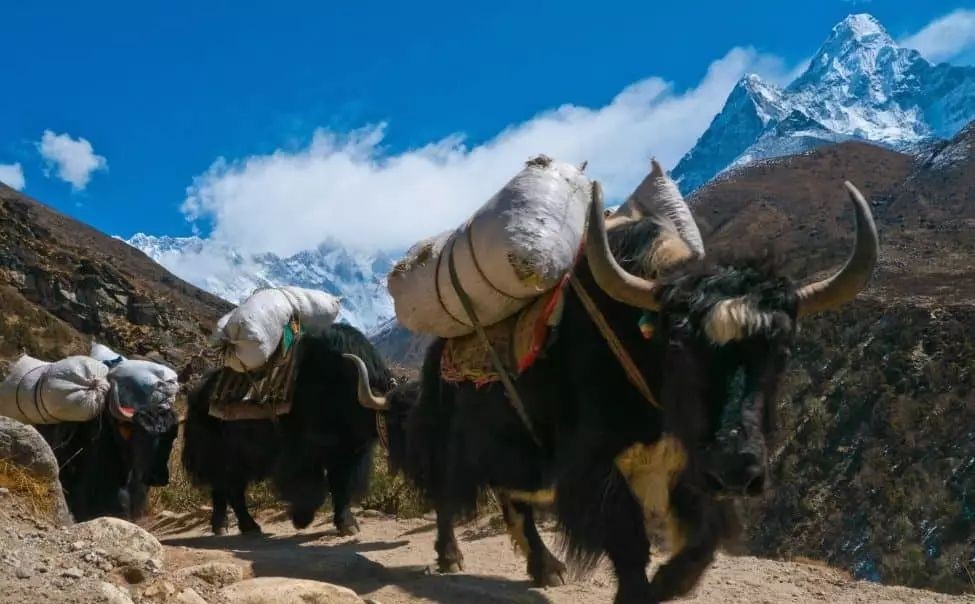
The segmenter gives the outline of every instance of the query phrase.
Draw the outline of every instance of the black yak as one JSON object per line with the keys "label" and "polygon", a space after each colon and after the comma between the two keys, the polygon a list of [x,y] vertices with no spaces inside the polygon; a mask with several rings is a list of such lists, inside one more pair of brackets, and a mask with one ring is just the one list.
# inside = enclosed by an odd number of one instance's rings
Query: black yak
{"label": "black yak", "polygon": [[71,515],[79,522],[102,516],[112,516],[133,520],[144,516],[149,487],[166,486],[169,481],[168,461],[178,430],[177,415],[170,404],[138,406],[122,411],[110,395],[108,404],[99,416],[86,422],[73,422],[36,426],[56,455],[60,469],[59,477]]}
{"label": "black yak", "polygon": [[260,528],[246,508],[245,494],[248,484],[271,477],[276,491],[287,504],[292,523],[299,528],[308,526],[330,490],[334,512],[334,524],[341,534],[355,534],[359,527],[348,506],[367,489],[372,453],[379,435],[375,413],[357,404],[355,368],[341,358],[343,354],[353,354],[365,360],[373,377],[370,385],[379,392],[386,392],[393,384],[392,376],[384,362],[364,335],[353,327],[337,323],[320,335],[305,335],[300,340],[291,410],[274,420],[266,419],[224,421],[209,415],[210,399],[219,371],[212,372],[189,397],[182,462],[193,483],[210,488],[213,502],[211,525],[216,534],[225,532],[228,504],[233,509],[241,532],[260,532]]}
{"label": "black yak", "polygon": [[[500,383],[481,386],[443,381],[440,368],[444,339],[432,343],[424,362],[420,400],[405,422],[406,471],[435,505],[438,517],[436,549],[442,571],[461,569],[463,559],[453,533],[452,518],[474,506],[479,489],[487,487],[506,493],[511,536],[528,551],[529,571],[538,584],[559,583],[562,570],[540,540],[532,522],[530,501],[553,500],[571,560],[578,569],[590,568],[604,553],[611,560],[618,580],[617,604],[659,602],[678,597],[692,589],[712,560],[717,547],[735,535],[739,526],[729,497],[759,495],[768,485],[768,439],[775,431],[774,399],[800,319],[847,303],[865,286],[878,258],[877,234],[867,203],[853,186],[846,183],[856,216],[856,241],[853,253],[842,269],[827,279],[799,288],[766,261],[707,262],[694,257],[664,217],[625,221],[606,233],[599,183],[594,183],[584,258],[573,271],[558,332],[541,357],[514,381],[532,428],[523,421]],[[648,581],[650,533],[660,531],[670,539],[672,556]],[[652,257],[684,248],[684,259],[664,274],[654,274]],[[363,404],[386,409],[390,403],[363,388]]]}

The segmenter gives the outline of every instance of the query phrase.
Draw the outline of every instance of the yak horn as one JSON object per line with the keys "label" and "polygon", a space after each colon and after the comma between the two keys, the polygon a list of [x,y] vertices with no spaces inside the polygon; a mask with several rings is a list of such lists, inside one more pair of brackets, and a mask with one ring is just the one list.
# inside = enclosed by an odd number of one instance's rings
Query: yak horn
{"label": "yak horn", "polygon": [[865,287],[876,265],[879,252],[878,233],[868,204],[857,188],[847,180],[845,184],[855,211],[856,242],[852,253],[843,268],[829,278],[803,286],[797,290],[798,304],[798,316],[805,317],[840,306],[850,301]]}
{"label": "yak horn", "polygon": [[356,366],[358,376],[357,391],[358,400],[363,407],[377,411],[388,411],[389,407],[385,397],[378,397],[373,394],[369,382],[368,370],[362,359],[355,355],[351,354],[343,354],[342,356],[352,362]]}
{"label": "yak horn", "polygon": [[619,266],[610,249],[605,225],[601,185],[596,181],[592,181],[592,197],[587,228],[585,251],[589,266],[596,284],[608,295],[621,303],[648,310],[657,310],[659,306],[656,297],[657,287],[655,282],[632,275]]}
{"label": "yak horn", "polygon": [[579,172],[584,172],[588,164],[588,160],[584,160],[578,167]]}

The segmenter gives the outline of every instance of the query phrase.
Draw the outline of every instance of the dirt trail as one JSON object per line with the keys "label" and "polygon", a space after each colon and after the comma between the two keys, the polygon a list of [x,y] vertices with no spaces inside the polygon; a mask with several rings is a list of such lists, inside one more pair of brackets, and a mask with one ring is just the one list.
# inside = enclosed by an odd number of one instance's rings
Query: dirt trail
{"label": "dirt trail", "polygon": [[[167,567],[175,568],[212,561],[232,562],[243,567],[246,576],[278,576],[323,581],[349,587],[364,597],[385,604],[418,603],[488,603],[561,604],[612,602],[615,582],[605,562],[591,576],[558,588],[542,590],[529,588],[523,560],[514,551],[506,534],[496,520],[486,520],[460,527],[457,534],[466,560],[466,572],[448,577],[427,570],[433,559],[434,524],[428,519],[402,520],[366,513],[360,515],[361,534],[354,538],[339,537],[326,517],[320,517],[309,529],[296,532],[281,515],[266,514],[260,521],[267,534],[263,537],[209,536],[205,513],[162,516],[148,526],[167,547]],[[743,557],[720,556],[693,596],[682,601],[697,603],[730,603],[767,604],[828,602],[832,604],[863,603],[905,604],[938,603],[975,603],[975,596],[953,596],[853,581],[837,570],[817,566]],[[546,532],[546,540],[552,544],[556,536]]]}

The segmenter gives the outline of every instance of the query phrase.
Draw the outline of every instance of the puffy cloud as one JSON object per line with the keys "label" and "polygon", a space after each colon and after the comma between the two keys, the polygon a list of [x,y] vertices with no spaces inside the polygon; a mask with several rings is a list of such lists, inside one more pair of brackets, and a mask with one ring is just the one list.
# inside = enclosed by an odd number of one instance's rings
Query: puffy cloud
{"label": "puffy cloud", "polygon": [[210,220],[213,239],[246,252],[270,251],[283,255],[314,247],[328,238],[363,249],[400,249],[419,239],[460,224],[535,155],[543,153],[564,161],[590,160],[587,173],[603,182],[609,201],[619,200],[631,191],[647,172],[651,155],[670,167],[691,147],[721,107],[738,78],[749,71],[780,79],[790,71],[777,59],[746,48],[735,48],[709,66],[703,79],[692,89],[679,91],[661,78],[651,77],[624,88],[605,106],[593,108],[567,104],[541,113],[523,123],[513,124],[482,144],[469,145],[460,133],[395,155],[383,152],[385,123],[346,133],[318,129],[306,148],[232,160],[220,158],[188,188],[183,210],[188,220]]}
{"label": "puffy cloud", "polygon": [[967,61],[975,58],[975,10],[960,9],[952,12],[931,22],[919,31],[902,39],[900,43],[904,46],[918,50],[924,57],[933,62],[949,61],[953,59],[963,58]]}
{"label": "puffy cloud", "polygon": [[47,165],[49,175],[50,169],[55,169],[58,178],[71,184],[73,189],[77,191],[85,189],[95,171],[107,169],[108,165],[105,157],[96,154],[90,142],[83,138],[74,139],[68,134],[56,134],[49,130],[45,130],[40,141],[37,145],[39,151]]}
{"label": "puffy cloud", "polygon": [[26,184],[24,174],[20,163],[12,164],[0,164],[0,181],[10,187],[16,190],[23,190]]}

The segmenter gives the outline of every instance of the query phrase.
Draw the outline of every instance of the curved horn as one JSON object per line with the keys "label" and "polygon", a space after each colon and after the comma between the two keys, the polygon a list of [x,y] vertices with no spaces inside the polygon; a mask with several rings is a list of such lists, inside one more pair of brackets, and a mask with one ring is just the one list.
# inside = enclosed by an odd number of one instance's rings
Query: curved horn
{"label": "curved horn", "polygon": [[798,312],[799,317],[808,316],[837,307],[851,300],[865,287],[876,265],[879,252],[878,233],[868,204],[857,188],[847,180],[845,184],[855,211],[856,242],[852,253],[844,266],[834,275],[826,279],[800,287],[796,293],[799,301]]}
{"label": "curved horn", "polygon": [[586,160],[579,164],[578,169],[580,172],[584,172],[588,164],[588,160]]}
{"label": "curved horn", "polygon": [[657,287],[654,281],[645,280],[630,274],[620,267],[611,252],[605,227],[601,186],[597,180],[592,182],[592,197],[587,228],[585,251],[591,272],[597,285],[611,297],[618,301],[628,305],[649,310],[655,310],[659,307],[656,297]]}
{"label": "curved horn", "polygon": [[378,397],[373,394],[369,382],[368,370],[362,359],[355,355],[349,354],[343,354],[342,356],[353,363],[357,370],[358,379],[357,386],[357,393],[360,404],[364,407],[377,411],[389,411],[389,406],[385,397]]}

